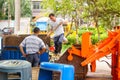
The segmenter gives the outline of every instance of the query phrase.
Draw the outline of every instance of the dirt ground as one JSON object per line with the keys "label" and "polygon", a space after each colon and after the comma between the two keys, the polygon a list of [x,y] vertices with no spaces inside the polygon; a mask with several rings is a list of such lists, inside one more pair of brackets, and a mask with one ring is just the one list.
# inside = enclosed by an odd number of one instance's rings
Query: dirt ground
{"label": "dirt ground", "polygon": [[[110,63],[111,65],[111,59],[108,59],[105,57],[102,58],[98,60],[100,61],[97,61],[96,72],[94,72],[94,73],[89,71],[87,74],[87,76],[86,80],[112,80],[111,72],[111,68],[104,62],[99,62],[103,60],[104,60]],[[89,70],[90,70],[90,69],[89,68]]]}

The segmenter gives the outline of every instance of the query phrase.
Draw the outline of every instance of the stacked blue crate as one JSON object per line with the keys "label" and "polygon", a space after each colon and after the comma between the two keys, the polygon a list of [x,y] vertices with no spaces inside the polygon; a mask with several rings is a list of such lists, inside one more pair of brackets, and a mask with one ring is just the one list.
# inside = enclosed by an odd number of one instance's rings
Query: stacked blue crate
{"label": "stacked blue crate", "polygon": [[2,59],[1,55],[3,46],[3,39],[0,35],[0,61]]}
{"label": "stacked blue crate", "polygon": [[[20,51],[19,47],[13,46],[5,46],[2,51],[1,58],[3,60],[11,60],[9,59],[16,60],[26,60],[25,57],[22,57],[22,53]],[[48,62],[49,60],[49,51],[45,52],[44,53],[40,55],[40,63],[43,62]],[[25,49],[24,47],[24,51],[27,51]]]}
{"label": "stacked blue crate", "polygon": [[19,47],[13,46],[7,46],[3,48],[2,52],[1,57],[3,60],[13,59],[22,60],[26,60],[24,59],[26,58],[22,57],[22,53],[20,52]]}

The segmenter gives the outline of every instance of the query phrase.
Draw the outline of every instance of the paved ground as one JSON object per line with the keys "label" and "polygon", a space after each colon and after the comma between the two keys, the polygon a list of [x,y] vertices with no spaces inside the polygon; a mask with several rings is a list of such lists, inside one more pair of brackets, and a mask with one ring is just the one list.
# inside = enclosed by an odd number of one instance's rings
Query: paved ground
{"label": "paved ground", "polygon": [[[97,67],[96,72],[93,73],[89,71],[87,75],[87,76],[86,80],[112,80],[111,72],[111,68],[104,62],[100,62],[99,61],[103,60],[104,60],[110,63],[111,65],[111,59],[108,59],[106,57],[99,59],[100,60],[98,61],[97,62]],[[89,70],[90,70],[90,69],[89,68]]]}

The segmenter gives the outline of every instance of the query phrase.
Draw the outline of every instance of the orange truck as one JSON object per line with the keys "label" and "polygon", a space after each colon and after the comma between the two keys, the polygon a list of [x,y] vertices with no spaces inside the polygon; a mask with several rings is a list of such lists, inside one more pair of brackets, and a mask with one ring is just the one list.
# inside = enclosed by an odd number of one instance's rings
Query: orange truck
{"label": "orange truck", "polygon": [[81,50],[79,50],[76,48],[74,47],[76,46],[72,46],[72,48],[68,50],[69,54],[68,59],[69,61],[73,60],[73,55],[78,55],[76,56],[84,57],[85,59],[82,63],[78,64],[84,66],[90,63],[92,65],[90,65],[92,73],[93,72],[95,72],[96,68],[96,60],[97,60],[109,54],[112,54],[112,73],[111,73],[113,77],[112,79],[115,80],[120,80],[120,26],[116,26],[114,31],[108,31],[108,37],[105,39],[97,43],[96,45],[92,45],[90,36],[91,34],[92,33],[88,32],[82,34],[82,39]]}

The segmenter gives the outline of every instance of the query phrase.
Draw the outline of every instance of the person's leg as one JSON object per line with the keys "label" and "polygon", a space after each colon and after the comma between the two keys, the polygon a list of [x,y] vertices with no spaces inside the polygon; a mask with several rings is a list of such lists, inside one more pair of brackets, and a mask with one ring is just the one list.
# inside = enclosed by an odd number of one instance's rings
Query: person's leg
{"label": "person's leg", "polygon": [[59,44],[58,48],[58,52],[60,55],[62,48],[62,43],[57,43]]}
{"label": "person's leg", "polygon": [[66,37],[64,35],[63,40],[64,45],[66,43],[68,43],[68,41]]}
{"label": "person's leg", "polygon": [[61,34],[57,43],[58,45],[58,52],[61,53],[62,47],[62,43],[64,38],[64,34]]}
{"label": "person's leg", "polygon": [[59,60],[62,47],[62,43],[57,42],[57,46],[58,44],[57,49],[57,53],[55,55],[55,60]]}
{"label": "person's leg", "polygon": [[54,52],[56,55],[58,52],[58,45],[59,47],[58,43],[59,37],[55,37],[54,40],[55,51]]}
{"label": "person's leg", "polygon": [[34,58],[33,63],[33,67],[38,67],[39,65],[40,59],[39,54],[34,54],[33,57]]}
{"label": "person's leg", "polygon": [[27,61],[30,62],[32,67],[33,67],[33,55],[27,55],[26,58]]}
{"label": "person's leg", "polygon": [[57,53],[55,57],[55,60],[58,60],[60,57],[60,55],[62,47],[62,43],[64,35],[65,34],[60,34],[62,35],[58,36],[58,40],[56,44],[57,46]]}
{"label": "person's leg", "polygon": [[59,46],[58,48],[59,45],[58,44],[59,36],[55,37],[54,38],[54,48],[55,46],[54,54],[51,59],[52,61],[53,59],[52,63],[53,62],[55,61],[53,60],[57,60],[57,55],[59,52]]}

